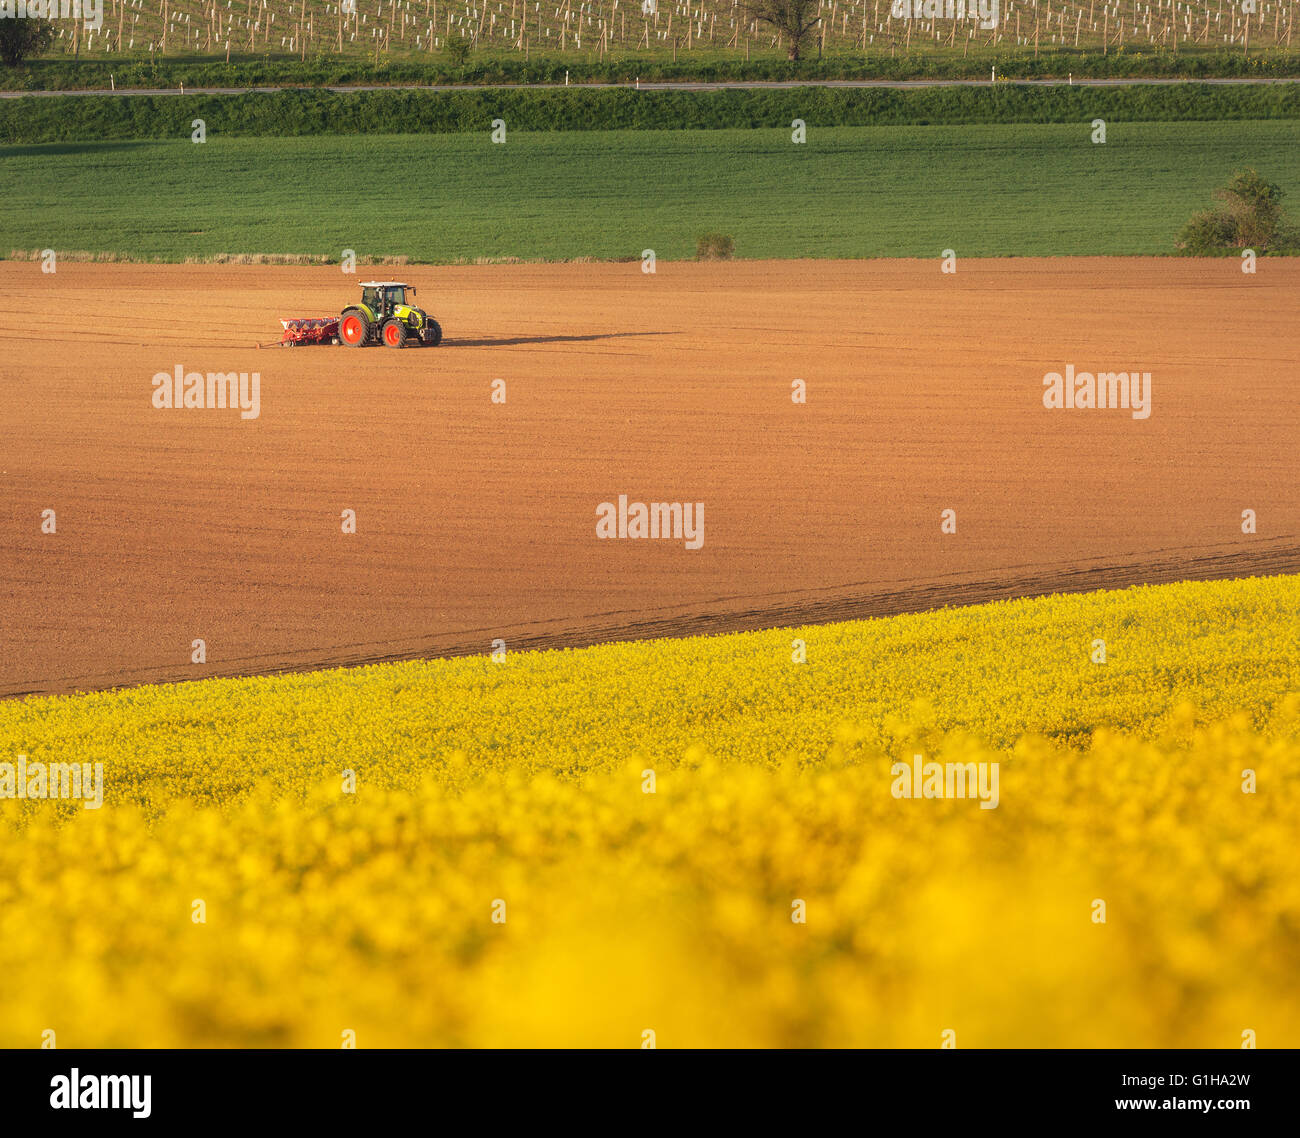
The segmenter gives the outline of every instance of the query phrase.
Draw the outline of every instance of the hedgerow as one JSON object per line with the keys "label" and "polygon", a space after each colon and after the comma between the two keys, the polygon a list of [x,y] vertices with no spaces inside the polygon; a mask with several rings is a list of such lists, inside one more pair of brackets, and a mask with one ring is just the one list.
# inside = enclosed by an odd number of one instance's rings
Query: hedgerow
{"label": "hedgerow", "polygon": [[514,89],[441,91],[397,90],[346,92],[300,89],[232,95],[95,95],[16,98],[0,102],[0,143],[36,143],[188,137],[194,119],[202,119],[208,131],[232,137],[485,132],[498,117],[516,131],[731,129],[787,126],[797,117],[811,126],[839,126],[1074,122],[1098,117],[1123,121],[1208,121],[1300,118],[1300,86],[1259,84],[1220,86],[1201,84],[1112,87],[993,85],[907,89],[869,88],[800,88],[697,91],[650,91],[621,88]]}

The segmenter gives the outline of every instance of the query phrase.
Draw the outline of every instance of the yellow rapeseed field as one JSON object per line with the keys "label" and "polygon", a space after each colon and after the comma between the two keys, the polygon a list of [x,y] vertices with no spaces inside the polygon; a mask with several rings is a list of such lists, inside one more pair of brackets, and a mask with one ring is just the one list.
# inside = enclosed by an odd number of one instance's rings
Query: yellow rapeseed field
{"label": "yellow rapeseed field", "polygon": [[[0,801],[0,1046],[123,1046],[308,1046],[421,1046],[562,1045],[919,1046],[1239,1047],[1252,1031],[1260,1047],[1300,1047],[1300,577],[1277,577],[1049,598],[840,625],[587,649],[378,666],[305,675],[202,682],[0,704],[0,790],[6,764],[102,763],[103,807],[46,799]],[[996,809],[971,798],[895,797],[914,754],[928,762],[998,764]]]}

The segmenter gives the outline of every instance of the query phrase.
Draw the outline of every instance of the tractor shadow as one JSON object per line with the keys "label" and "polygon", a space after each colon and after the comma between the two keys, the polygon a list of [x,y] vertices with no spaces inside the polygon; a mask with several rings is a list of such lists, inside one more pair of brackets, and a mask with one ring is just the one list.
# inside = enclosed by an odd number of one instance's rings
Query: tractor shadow
{"label": "tractor shadow", "polygon": [[624,332],[603,334],[512,337],[467,339],[447,337],[443,346],[452,347],[498,347],[558,343],[579,343],[631,337],[653,337],[679,335],[681,332],[665,331],[642,332]]}

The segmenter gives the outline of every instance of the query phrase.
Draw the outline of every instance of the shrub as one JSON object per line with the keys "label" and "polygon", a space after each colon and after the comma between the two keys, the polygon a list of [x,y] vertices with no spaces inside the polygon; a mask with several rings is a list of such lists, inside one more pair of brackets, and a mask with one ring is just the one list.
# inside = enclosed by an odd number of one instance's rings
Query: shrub
{"label": "shrub", "polygon": [[1207,210],[1194,215],[1183,228],[1176,243],[1177,247],[1188,255],[1197,256],[1210,256],[1231,247],[1232,228],[1229,219],[1218,211]]}
{"label": "shrub", "polygon": [[0,18],[0,59],[6,67],[17,67],[28,57],[38,54],[47,49],[54,39],[54,27],[48,20],[28,17],[18,18],[11,16]]}
{"label": "shrub", "polygon": [[1283,253],[1300,251],[1300,236],[1287,220],[1281,208],[1282,188],[1275,183],[1269,182],[1253,169],[1235,172],[1227,186],[1215,191],[1214,196],[1219,203],[1217,208],[1198,213],[1185,224],[1175,243],[1177,248],[1188,255],[1205,256],[1248,248],[1261,252]]}
{"label": "shrub", "polygon": [[451,60],[458,66],[463,67],[471,54],[472,44],[468,38],[462,35],[457,34],[445,39],[444,49]]}
{"label": "shrub", "polygon": [[812,127],[957,123],[1062,123],[1097,117],[1153,122],[1300,119],[1300,84],[1239,85],[1172,84],[1102,88],[1033,86],[890,88],[772,88],[699,91],[577,87],[550,89],[328,91],[301,89],[222,95],[147,96],[97,95],[0,99],[0,144],[188,137],[193,118],[204,118],[209,132],[231,137],[479,132],[489,130],[492,118],[503,117],[514,131],[585,130],[648,130],[777,128],[801,117]]}
{"label": "shrub", "polygon": [[697,260],[730,260],[734,254],[734,239],[729,235],[717,233],[704,233],[697,238]]}

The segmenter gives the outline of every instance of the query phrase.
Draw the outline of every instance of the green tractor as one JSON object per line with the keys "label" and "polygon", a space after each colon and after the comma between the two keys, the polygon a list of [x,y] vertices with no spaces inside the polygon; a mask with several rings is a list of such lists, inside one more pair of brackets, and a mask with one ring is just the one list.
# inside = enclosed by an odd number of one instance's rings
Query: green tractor
{"label": "green tractor", "polygon": [[337,337],[347,346],[360,347],[379,342],[390,348],[402,348],[410,340],[429,346],[437,346],[442,340],[442,328],[432,316],[408,303],[407,296],[415,297],[416,289],[404,283],[371,281],[362,284],[362,298],[360,303],[346,307],[340,315]]}

